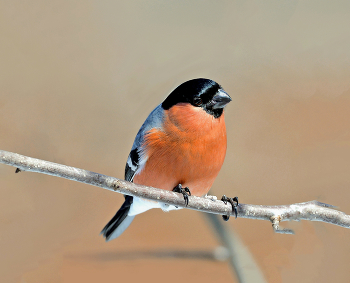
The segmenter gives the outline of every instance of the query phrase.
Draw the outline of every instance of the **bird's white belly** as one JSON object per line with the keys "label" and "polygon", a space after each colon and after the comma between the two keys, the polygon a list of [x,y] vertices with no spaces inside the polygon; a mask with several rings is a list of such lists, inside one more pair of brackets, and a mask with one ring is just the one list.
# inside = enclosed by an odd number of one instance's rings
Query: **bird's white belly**
{"label": "bird's white belly", "polygon": [[162,210],[167,212],[171,210],[178,210],[182,208],[155,201],[151,200],[149,200],[137,197],[133,197],[133,202],[128,213],[129,216],[134,216],[138,214],[142,213],[153,208],[161,208]]}

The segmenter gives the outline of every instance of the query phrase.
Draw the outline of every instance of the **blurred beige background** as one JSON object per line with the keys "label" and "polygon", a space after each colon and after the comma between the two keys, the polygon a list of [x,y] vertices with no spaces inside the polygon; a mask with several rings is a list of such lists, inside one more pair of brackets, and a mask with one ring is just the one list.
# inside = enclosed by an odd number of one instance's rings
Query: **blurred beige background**
{"label": "blurred beige background", "polygon": [[[225,163],[214,186],[215,194],[237,195],[242,203],[265,204],[284,204],[307,201],[314,199],[335,205],[350,214],[350,32],[349,1],[179,1],[21,1],[0,1],[0,149],[82,168],[122,178],[126,159],[137,131],[148,114],[178,84],[195,77],[206,77],[218,81],[234,100],[227,108],[228,151]],[[0,282],[7,282],[148,282],[194,282],[212,282],[219,279],[234,283],[227,263],[205,260],[141,258],[129,259],[126,255],[131,252],[173,249],[200,251],[210,250],[218,245],[214,235],[200,213],[188,210],[166,213],[155,210],[138,216],[129,228],[119,239],[106,243],[99,232],[123,202],[121,195],[83,184],[34,173],[14,174],[14,168],[0,164]],[[350,231],[331,225],[307,222],[282,223],[296,232],[294,236],[273,234],[270,223],[254,220],[232,219],[226,224],[235,230],[255,257],[268,282],[347,282],[350,275]]]}

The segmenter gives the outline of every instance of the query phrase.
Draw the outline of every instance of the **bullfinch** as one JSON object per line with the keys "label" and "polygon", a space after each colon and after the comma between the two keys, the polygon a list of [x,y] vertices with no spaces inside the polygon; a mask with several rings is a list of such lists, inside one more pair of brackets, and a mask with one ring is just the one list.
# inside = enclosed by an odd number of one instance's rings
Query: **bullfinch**
{"label": "bullfinch", "polygon": [[[224,161],[227,144],[226,129],[224,117],[224,108],[231,100],[230,96],[225,92],[219,84],[209,79],[197,78],[186,82],[180,85],[168,95],[168,97],[151,112],[141,127],[137,134],[126,163],[125,172],[125,180],[143,185],[182,193],[186,206],[188,203],[188,195],[206,196],[219,172]],[[180,208],[174,206],[151,200],[125,195],[125,201],[113,218],[106,225],[101,232],[107,241],[114,239],[121,235],[133,220],[136,215],[153,208],[161,208],[164,212]],[[237,216],[236,207],[238,203],[238,198],[226,198],[224,195],[222,199],[225,203],[230,202]],[[228,216],[223,216],[224,220],[228,220]]]}

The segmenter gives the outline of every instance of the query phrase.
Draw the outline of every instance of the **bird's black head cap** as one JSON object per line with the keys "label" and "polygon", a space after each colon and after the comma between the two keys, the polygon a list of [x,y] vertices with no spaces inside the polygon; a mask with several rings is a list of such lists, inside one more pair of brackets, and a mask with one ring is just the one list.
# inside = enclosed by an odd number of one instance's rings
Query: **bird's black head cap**
{"label": "bird's black head cap", "polygon": [[189,103],[194,106],[203,108],[206,112],[212,115],[216,118],[220,117],[222,115],[224,106],[231,101],[230,97],[222,88],[219,84],[209,79],[199,78],[197,79],[190,80],[180,85],[172,92],[169,95],[163,102],[162,105],[163,109],[168,110],[173,106],[179,103]]}

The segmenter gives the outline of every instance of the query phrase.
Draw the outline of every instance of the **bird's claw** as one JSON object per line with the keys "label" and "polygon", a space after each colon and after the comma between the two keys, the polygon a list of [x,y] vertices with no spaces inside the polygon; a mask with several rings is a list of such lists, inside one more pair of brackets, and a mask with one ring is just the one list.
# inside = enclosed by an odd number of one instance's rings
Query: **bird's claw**
{"label": "bird's claw", "polygon": [[191,195],[191,193],[188,187],[186,187],[182,189],[189,195],[190,197]]}
{"label": "bird's claw", "polygon": [[[228,201],[232,206],[232,212],[235,214],[235,218],[237,218],[238,212],[238,208],[237,210],[238,204],[238,197],[230,198],[229,198],[224,195],[223,195],[221,199],[225,204],[226,205]],[[230,217],[230,215],[222,215],[222,217],[224,221],[228,221]]]}
{"label": "bird's claw", "polygon": [[185,205],[187,206],[189,202],[189,200],[188,196],[191,196],[191,193],[188,187],[183,188],[181,184],[178,184],[173,190],[173,192],[181,193],[183,196],[185,201]]}

